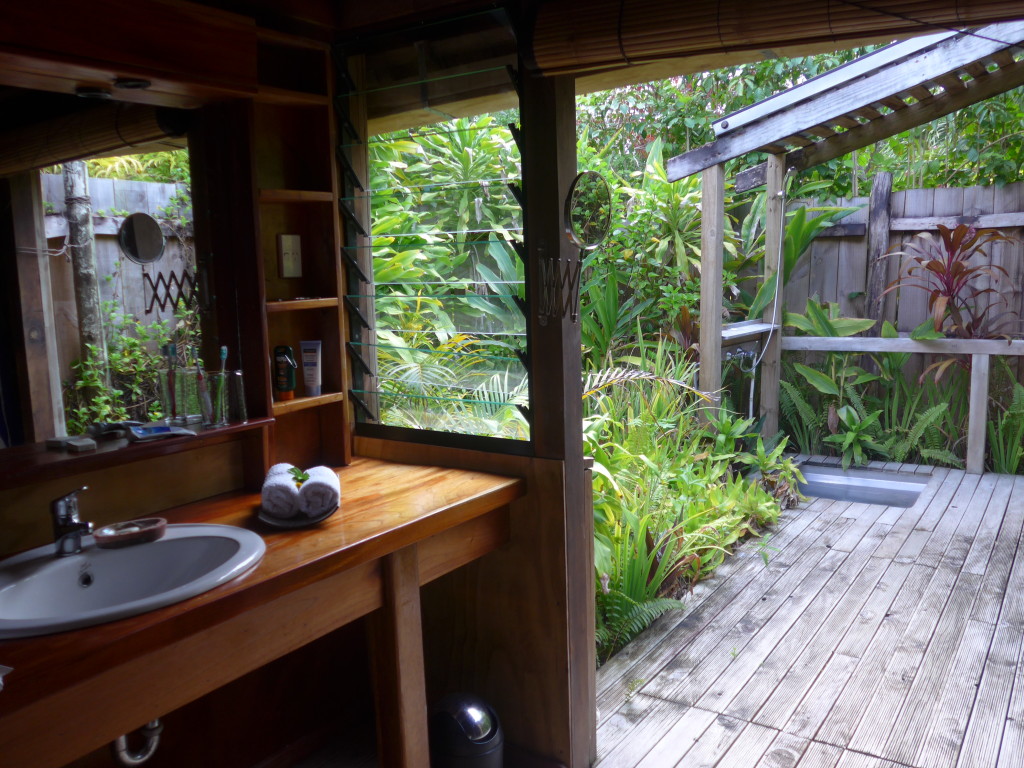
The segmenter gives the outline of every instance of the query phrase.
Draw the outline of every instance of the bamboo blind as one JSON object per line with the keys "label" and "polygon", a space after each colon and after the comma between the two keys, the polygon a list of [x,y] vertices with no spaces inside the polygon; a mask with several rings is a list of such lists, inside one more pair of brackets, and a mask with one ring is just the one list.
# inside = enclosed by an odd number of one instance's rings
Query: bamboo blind
{"label": "bamboo blind", "polygon": [[42,168],[59,163],[104,154],[116,150],[145,145],[172,135],[181,135],[185,128],[185,113],[179,110],[123,103],[103,105],[62,117],[0,133],[0,176]]}
{"label": "bamboo blind", "polygon": [[532,32],[532,63],[545,74],[576,74],[669,58],[693,57],[732,51],[767,50],[797,44],[835,42],[837,48],[879,35],[903,36],[1012,20],[1024,17],[1024,7],[1019,0],[592,0],[553,0],[539,4]]}

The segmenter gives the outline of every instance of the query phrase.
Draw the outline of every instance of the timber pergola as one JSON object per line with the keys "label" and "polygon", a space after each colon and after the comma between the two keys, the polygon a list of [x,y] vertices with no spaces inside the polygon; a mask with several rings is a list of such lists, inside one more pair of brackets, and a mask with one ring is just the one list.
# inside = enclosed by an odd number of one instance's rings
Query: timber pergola
{"label": "timber pergola", "polygon": [[[671,182],[702,172],[700,388],[707,393],[721,390],[722,340],[763,339],[760,403],[764,435],[778,432],[781,349],[867,351],[941,352],[972,355],[971,389],[967,457],[967,472],[980,473],[983,469],[988,388],[989,354],[1024,355],[1024,341],[1004,342],[961,340],[922,342],[905,339],[868,339],[782,338],[780,290],[764,310],[763,318],[722,327],[722,277],[724,253],[724,163],[752,152],[768,152],[768,161],[739,174],[734,188],[738,193],[766,184],[765,254],[763,276],[766,282],[781,268],[785,176],[846,154],[1024,84],[1024,22],[1010,22],[959,32],[942,32],[889,45],[712,123],[717,140],[668,160],[666,173]],[[885,279],[884,256],[888,248],[888,222],[869,221],[867,234],[869,265],[867,304],[869,316],[879,318]],[[890,194],[890,176],[871,194]]]}

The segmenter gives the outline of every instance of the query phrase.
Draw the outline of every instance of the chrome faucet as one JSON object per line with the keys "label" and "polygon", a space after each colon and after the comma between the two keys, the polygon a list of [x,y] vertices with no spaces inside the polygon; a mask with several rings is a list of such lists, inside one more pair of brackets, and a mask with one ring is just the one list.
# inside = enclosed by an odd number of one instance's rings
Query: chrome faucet
{"label": "chrome faucet", "polygon": [[83,534],[92,533],[93,527],[92,522],[84,522],[79,519],[78,501],[77,494],[81,491],[87,490],[87,485],[52,501],[50,505],[56,551],[58,557],[71,555],[81,552],[81,539]]}

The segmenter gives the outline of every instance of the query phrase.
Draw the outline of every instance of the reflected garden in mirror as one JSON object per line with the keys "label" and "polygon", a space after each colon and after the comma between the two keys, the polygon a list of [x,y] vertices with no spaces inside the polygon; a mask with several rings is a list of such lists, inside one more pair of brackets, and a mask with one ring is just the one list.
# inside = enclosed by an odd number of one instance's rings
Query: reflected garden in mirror
{"label": "reflected garden in mirror", "polygon": [[[64,434],[100,433],[95,425],[131,421],[146,423],[166,422],[179,411],[198,424],[202,422],[202,400],[196,378],[203,374],[202,339],[193,230],[188,149],[78,161],[47,169],[40,174],[49,263],[55,346],[48,368],[61,377]],[[175,391],[175,378],[183,382]]]}
{"label": "reflected garden in mirror", "polygon": [[596,247],[604,241],[610,232],[612,200],[610,187],[605,179],[595,171],[580,172],[575,179],[566,198],[564,217],[566,231],[572,241],[581,249],[588,250]]}

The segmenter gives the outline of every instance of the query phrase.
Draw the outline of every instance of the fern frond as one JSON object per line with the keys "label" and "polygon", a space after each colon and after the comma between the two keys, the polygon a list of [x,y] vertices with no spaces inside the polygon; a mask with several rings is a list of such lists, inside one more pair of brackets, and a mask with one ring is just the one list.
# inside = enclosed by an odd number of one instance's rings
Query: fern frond
{"label": "fern frond", "polygon": [[930,440],[925,442],[932,449],[939,450],[942,446],[941,433],[937,426],[948,409],[948,403],[940,403],[933,406],[918,416],[909,432],[893,446],[892,455],[893,461],[904,462],[923,440],[925,435],[930,429],[933,433]]}
{"label": "fern frond", "polygon": [[669,598],[654,598],[642,601],[636,601],[617,589],[612,588],[606,593],[598,592],[597,603],[599,620],[597,634],[597,643],[605,659],[611,656],[626,639],[634,637],[648,627],[662,614],[670,610],[678,610],[684,607],[681,601]]}
{"label": "fern frond", "polygon": [[1009,408],[1007,409],[1007,413],[1018,414],[1024,415],[1024,387],[1019,383],[1014,383],[1012,399]]}
{"label": "fern frond", "polygon": [[963,469],[963,461],[947,449],[922,448],[920,452],[921,457],[936,464],[949,466],[960,469]]}
{"label": "fern frond", "polygon": [[920,415],[915,423],[908,436],[911,445],[916,445],[922,438],[929,427],[936,426],[943,417],[948,409],[948,403],[944,402],[933,406]]}
{"label": "fern frond", "polygon": [[786,394],[791,401],[799,418],[807,425],[812,425],[816,428],[820,428],[823,422],[822,417],[816,413],[799,389],[790,382],[784,380],[779,382],[781,388]]}
{"label": "fern frond", "polygon": [[847,398],[854,408],[861,420],[867,419],[868,414],[865,405],[860,395],[854,387],[849,383],[845,388]]}

